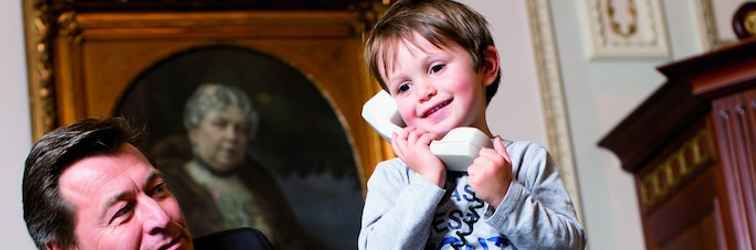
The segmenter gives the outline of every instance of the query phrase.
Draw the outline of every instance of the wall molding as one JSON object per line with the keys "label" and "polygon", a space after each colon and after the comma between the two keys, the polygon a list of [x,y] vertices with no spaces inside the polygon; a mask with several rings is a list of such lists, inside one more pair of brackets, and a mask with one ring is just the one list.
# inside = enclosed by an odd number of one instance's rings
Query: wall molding
{"label": "wall molding", "polygon": [[549,0],[527,0],[526,4],[532,41],[534,48],[534,56],[543,111],[546,126],[547,142],[550,153],[558,165],[565,186],[572,197],[576,211],[580,220],[583,221],[582,202],[580,195],[579,185],[570,130],[567,110],[557,46],[552,23],[552,17]]}
{"label": "wall molding", "polygon": [[695,6],[697,27],[700,35],[700,40],[701,46],[704,51],[710,51],[719,47],[736,42],[736,40],[730,39],[724,39],[719,36],[719,31],[717,27],[716,18],[714,11],[713,0],[695,0]]}

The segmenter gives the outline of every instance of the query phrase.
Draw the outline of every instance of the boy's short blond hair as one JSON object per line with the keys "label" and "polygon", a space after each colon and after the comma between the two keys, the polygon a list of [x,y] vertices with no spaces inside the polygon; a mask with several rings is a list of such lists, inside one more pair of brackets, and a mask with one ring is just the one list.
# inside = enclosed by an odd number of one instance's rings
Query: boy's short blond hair
{"label": "boy's short blond hair", "polygon": [[[462,4],[451,0],[399,0],[390,7],[374,26],[367,38],[364,54],[371,75],[376,78],[383,89],[387,91],[387,86],[380,72],[388,72],[396,52],[396,45],[405,42],[414,43],[414,35],[418,34],[439,48],[443,48],[450,42],[456,43],[470,54],[475,71],[483,70],[486,66],[485,59],[487,47],[495,45],[488,29],[488,23],[482,15]],[[500,78],[498,73],[493,83],[486,88],[486,103],[490,102],[498,87]]]}

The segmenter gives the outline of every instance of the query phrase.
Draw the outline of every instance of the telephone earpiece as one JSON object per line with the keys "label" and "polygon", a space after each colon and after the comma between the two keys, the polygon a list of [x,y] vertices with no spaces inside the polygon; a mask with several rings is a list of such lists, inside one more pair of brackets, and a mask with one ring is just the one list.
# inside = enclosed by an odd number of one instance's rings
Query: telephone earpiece
{"label": "telephone earpiece", "polygon": [[[478,155],[481,148],[485,147],[492,148],[491,139],[484,133],[478,129],[470,127],[460,127],[450,130],[442,139],[431,142],[430,147],[431,152],[443,161],[448,170],[455,171],[466,171],[468,167]],[[363,105],[362,116],[381,136],[390,141],[392,133],[398,133],[405,125],[398,111],[394,100],[386,91],[380,91]]]}

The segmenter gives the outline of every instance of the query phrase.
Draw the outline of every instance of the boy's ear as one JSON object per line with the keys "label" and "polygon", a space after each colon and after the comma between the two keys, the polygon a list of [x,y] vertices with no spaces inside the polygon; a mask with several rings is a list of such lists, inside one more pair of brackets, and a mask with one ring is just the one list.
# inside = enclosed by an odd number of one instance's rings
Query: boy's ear
{"label": "boy's ear", "polygon": [[498,75],[500,68],[500,63],[498,51],[494,46],[489,46],[485,52],[485,56],[483,59],[483,66],[482,71],[484,79],[484,85],[488,86],[492,84]]}
{"label": "boy's ear", "polygon": [[49,242],[47,243],[46,244],[46,250],[63,250],[57,242]]}

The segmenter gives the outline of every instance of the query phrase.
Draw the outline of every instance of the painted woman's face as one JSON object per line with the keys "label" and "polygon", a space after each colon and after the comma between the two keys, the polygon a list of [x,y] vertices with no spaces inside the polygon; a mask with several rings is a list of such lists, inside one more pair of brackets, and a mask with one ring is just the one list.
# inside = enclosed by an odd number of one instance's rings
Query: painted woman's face
{"label": "painted woman's face", "polygon": [[198,126],[189,131],[190,140],[194,149],[194,153],[216,170],[221,171],[226,171],[231,170],[239,166],[244,160],[249,141],[249,131],[250,127],[248,115],[242,112],[238,107],[231,105],[220,110],[207,112]]}

